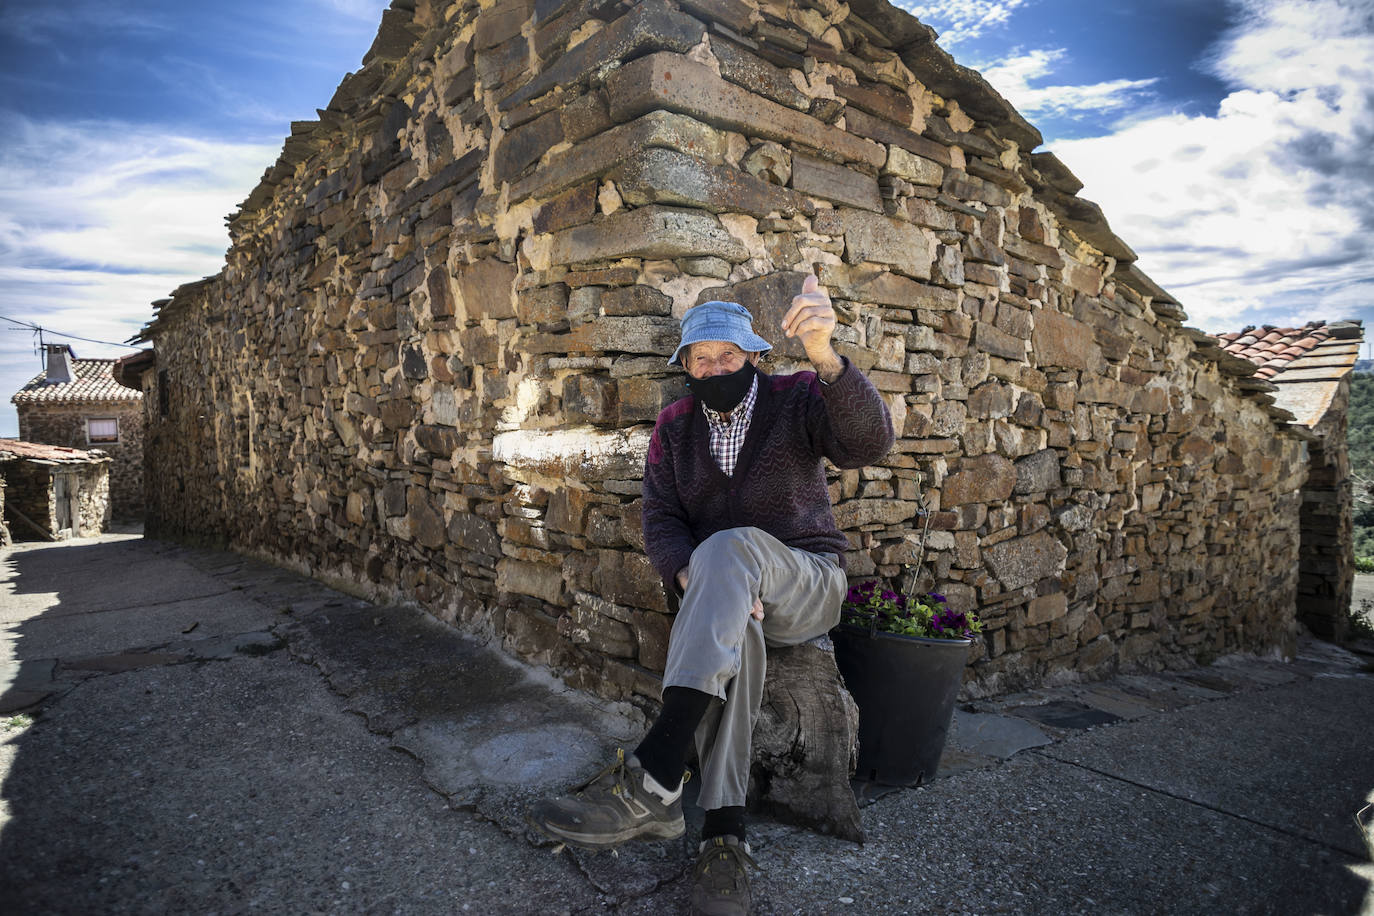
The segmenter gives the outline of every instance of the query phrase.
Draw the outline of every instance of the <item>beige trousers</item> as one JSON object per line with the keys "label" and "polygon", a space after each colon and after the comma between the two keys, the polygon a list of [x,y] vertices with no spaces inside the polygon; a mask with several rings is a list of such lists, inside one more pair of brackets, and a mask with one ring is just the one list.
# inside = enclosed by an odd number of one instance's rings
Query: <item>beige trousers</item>
{"label": "beige trousers", "polygon": [[[744,805],[748,786],[752,731],[759,712],[766,670],[766,647],[796,645],[825,633],[837,623],[847,581],[837,557],[791,548],[759,528],[735,528],[715,533],[696,548],[688,565],[688,585],[672,627],[663,685],[692,688],[715,696],[694,736],[703,772],[699,803],[705,809]],[[756,621],[750,613],[755,597],[763,603],[764,619]]]}

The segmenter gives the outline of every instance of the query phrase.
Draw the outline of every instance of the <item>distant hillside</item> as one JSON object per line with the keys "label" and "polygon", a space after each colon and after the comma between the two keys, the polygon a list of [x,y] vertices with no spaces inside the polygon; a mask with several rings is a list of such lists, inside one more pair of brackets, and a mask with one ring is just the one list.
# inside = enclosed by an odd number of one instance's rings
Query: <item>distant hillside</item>
{"label": "distant hillside", "polygon": [[[1349,453],[1355,492],[1354,536],[1356,556],[1374,557],[1374,493],[1369,493],[1367,489],[1374,481],[1374,374],[1357,374],[1352,377],[1348,432]],[[1373,362],[1366,360],[1357,363],[1357,367]]]}
{"label": "distant hillside", "polygon": [[1362,359],[1355,362],[1353,369],[1354,373],[1374,373],[1374,359]]}

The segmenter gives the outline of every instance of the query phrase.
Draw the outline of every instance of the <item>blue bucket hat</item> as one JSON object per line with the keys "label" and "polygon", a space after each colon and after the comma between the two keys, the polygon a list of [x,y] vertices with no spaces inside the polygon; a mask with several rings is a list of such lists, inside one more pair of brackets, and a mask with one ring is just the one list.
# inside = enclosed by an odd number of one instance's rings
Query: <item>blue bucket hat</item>
{"label": "blue bucket hat", "polygon": [[681,342],[669,361],[669,365],[681,365],[680,358],[685,348],[696,342],[719,341],[733,343],[746,353],[755,352],[765,353],[772,349],[771,345],[752,331],[752,315],[745,307],[737,303],[720,301],[709,301],[689,309],[681,320]]}

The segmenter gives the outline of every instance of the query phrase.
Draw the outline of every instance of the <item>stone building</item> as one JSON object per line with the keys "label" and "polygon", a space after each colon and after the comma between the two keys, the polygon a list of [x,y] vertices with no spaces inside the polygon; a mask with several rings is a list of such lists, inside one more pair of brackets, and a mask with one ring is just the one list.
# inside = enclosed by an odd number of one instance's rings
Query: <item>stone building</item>
{"label": "stone building", "polygon": [[13,541],[6,518],[4,510],[5,506],[5,493],[7,485],[2,474],[0,474],[0,548],[11,546]]}
{"label": "stone building", "polygon": [[11,439],[0,439],[0,489],[3,493],[5,525],[15,540],[58,540],[96,535],[108,529],[110,520],[109,457],[99,450],[86,451]]}
{"label": "stone building", "polygon": [[838,306],[837,349],[868,373],[889,403],[899,443],[879,467],[831,474],[836,521],[849,536],[851,576],[897,576],[916,556],[923,500],[930,513],[927,583],[988,622],[966,675],[971,694],[1130,668],[1188,665],[1233,651],[1293,651],[1305,438],[1246,361],[1228,358],[1212,337],[1186,327],[1182,307],[1134,265],[1135,257],[1034,129],[975,72],[956,64],[918,20],[880,0],[644,0],[629,2],[397,0],[358,72],[348,75],[317,121],[295,123],[281,155],[231,220],[226,268],[163,299],[143,333],[158,355],[144,372],[150,534],[223,542],[387,599],[412,600],[585,688],[610,697],[655,702],[670,622],[660,584],[642,553],[640,475],[654,417],[684,389],[666,363],[682,312],[706,298],[734,298],[752,309],[757,330],[777,344],[768,371],[792,371],[802,354],[777,326],[805,271],[816,270]]}
{"label": "stone building", "polygon": [[118,385],[112,374],[114,359],[77,359],[67,345],[48,345],[45,349],[45,369],[10,398],[17,408],[20,440],[79,449],[98,449],[109,456],[110,499],[113,516],[121,520],[139,520],[143,514],[143,427],[142,392]]}
{"label": "stone building", "polygon": [[1312,322],[1301,328],[1251,327],[1217,337],[1222,347],[1232,355],[1244,358],[1257,365],[1256,378],[1269,381],[1276,404],[1294,413],[1297,423],[1312,433],[1308,441],[1308,477],[1302,492],[1300,572],[1297,600],[1298,618],[1319,636],[1340,640],[1348,633],[1354,579],[1353,524],[1354,504],[1347,436],[1351,376],[1363,337],[1362,321]]}

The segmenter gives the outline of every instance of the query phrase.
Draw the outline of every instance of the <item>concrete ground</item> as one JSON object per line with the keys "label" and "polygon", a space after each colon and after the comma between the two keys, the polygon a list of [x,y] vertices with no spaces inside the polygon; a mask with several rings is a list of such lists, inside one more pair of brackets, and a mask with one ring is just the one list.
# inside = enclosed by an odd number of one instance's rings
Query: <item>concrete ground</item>
{"label": "concrete ground", "polygon": [[[0,556],[0,906],[3,913],[614,913],[663,915],[685,912],[692,838],[595,854],[561,851],[531,835],[521,820],[530,800],[586,777],[643,728],[638,713],[584,697],[409,608],[374,606],[257,561],[120,534],[56,545],[19,545]],[[1230,657],[1204,669],[1053,688],[966,704],[959,710],[940,776],[926,787],[865,794],[863,846],[760,820],[751,823],[757,914],[1006,913],[1374,913],[1374,864],[1356,813],[1374,800],[1374,680],[1368,656],[1306,640],[1296,661]]]}

